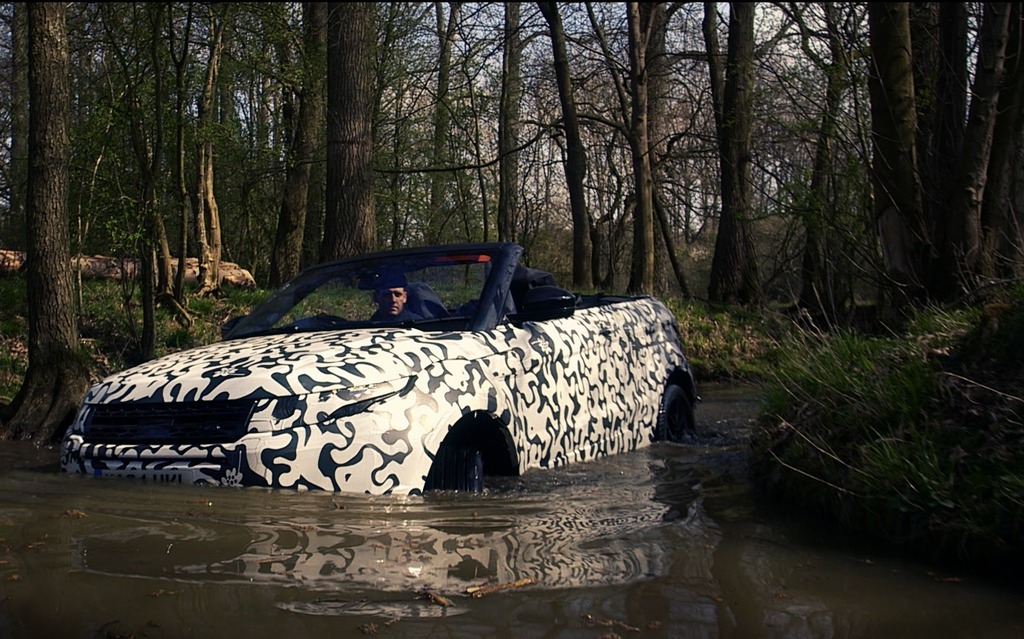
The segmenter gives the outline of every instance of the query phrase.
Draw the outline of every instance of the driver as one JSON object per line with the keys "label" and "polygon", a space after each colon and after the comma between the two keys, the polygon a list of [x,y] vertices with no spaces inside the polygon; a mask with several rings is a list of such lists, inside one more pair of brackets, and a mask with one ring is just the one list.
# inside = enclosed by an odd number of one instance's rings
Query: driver
{"label": "driver", "polygon": [[371,317],[371,320],[378,321],[382,320],[393,321],[418,320],[423,318],[409,310],[406,306],[408,300],[407,283],[403,276],[395,276],[379,283],[374,292],[373,298],[378,308]]}

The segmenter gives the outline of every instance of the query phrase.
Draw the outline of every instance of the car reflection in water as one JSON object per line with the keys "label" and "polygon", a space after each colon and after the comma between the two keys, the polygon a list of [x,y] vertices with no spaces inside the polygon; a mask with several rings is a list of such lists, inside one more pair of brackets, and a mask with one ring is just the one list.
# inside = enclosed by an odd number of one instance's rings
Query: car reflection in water
{"label": "car reflection in water", "polygon": [[549,503],[539,496],[513,498],[490,495],[467,501],[464,496],[426,500],[416,498],[351,500],[331,519],[296,516],[267,521],[227,521],[177,518],[165,521],[128,520],[111,529],[79,538],[77,560],[81,569],[96,573],[191,582],[297,585],[310,590],[367,589],[379,592],[433,591],[456,594],[486,583],[508,584],[529,579],[532,587],[555,588],[624,584],[669,573],[672,556],[707,556],[706,522],[700,521],[696,504],[687,512],[656,502],[649,485],[625,491],[593,491],[592,495]]}

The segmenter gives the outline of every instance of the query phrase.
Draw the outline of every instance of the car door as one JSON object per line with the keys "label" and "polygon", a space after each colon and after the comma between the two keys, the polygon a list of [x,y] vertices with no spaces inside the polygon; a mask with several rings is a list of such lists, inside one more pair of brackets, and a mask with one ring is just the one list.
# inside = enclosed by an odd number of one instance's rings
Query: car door
{"label": "car door", "polygon": [[524,322],[517,326],[507,325],[514,356],[510,358],[510,376],[507,384],[508,402],[512,408],[514,427],[513,437],[518,441],[521,468],[539,467],[546,468],[589,459],[606,452],[603,405],[609,391],[603,383],[606,351],[589,316]]}

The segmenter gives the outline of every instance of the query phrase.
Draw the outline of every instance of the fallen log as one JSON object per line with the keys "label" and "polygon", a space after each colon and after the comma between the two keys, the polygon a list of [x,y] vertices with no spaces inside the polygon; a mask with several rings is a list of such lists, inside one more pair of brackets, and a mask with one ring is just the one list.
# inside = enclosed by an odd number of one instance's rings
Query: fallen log
{"label": "fallen log", "polygon": [[[127,277],[135,278],[139,268],[137,259],[125,260],[114,257],[97,255],[72,257],[72,266],[86,279],[118,279],[122,277],[122,270]],[[245,288],[256,288],[256,282],[249,271],[232,262],[221,261],[220,266],[220,275],[221,285],[230,285]],[[0,275],[14,273],[25,267],[25,252],[0,249]],[[185,282],[196,282],[198,277],[198,258],[186,258],[185,269]],[[177,273],[178,259],[172,259],[172,275]]]}

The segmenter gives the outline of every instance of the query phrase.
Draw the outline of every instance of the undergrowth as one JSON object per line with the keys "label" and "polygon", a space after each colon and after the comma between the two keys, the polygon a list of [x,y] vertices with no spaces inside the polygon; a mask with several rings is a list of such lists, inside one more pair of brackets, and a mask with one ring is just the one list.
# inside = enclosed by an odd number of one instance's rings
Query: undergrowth
{"label": "undergrowth", "polygon": [[27,295],[23,278],[0,277],[0,333],[0,405],[11,402],[19,389],[27,369],[28,360],[27,345]]}
{"label": "undergrowth", "polygon": [[[136,291],[128,290],[127,294],[115,280],[85,280],[82,285],[79,324],[80,343],[90,364],[90,370],[93,381],[141,362],[139,349],[142,315]],[[268,293],[264,290],[223,287],[221,297],[187,297],[186,308],[192,323],[184,322],[181,315],[164,306],[157,306],[154,350],[157,357],[176,351],[213,342],[220,338],[220,325],[230,317],[246,313]],[[19,274],[0,277],[0,404],[9,403],[18,392],[28,366],[27,339],[27,297],[24,277]]]}
{"label": "undergrowth", "polygon": [[802,333],[782,350],[786,354],[765,387],[761,423],[751,440],[751,467],[757,481],[767,494],[918,552],[982,569],[1000,571],[1021,563],[1017,550],[1024,541],[1024,398],[1020,363],[1024,354],[1024,294],[1008,291],[1002,300],[979,308],[953,311],[926,309],[916,314],[904,333],[879,338],[844,332],[827,335]]}

